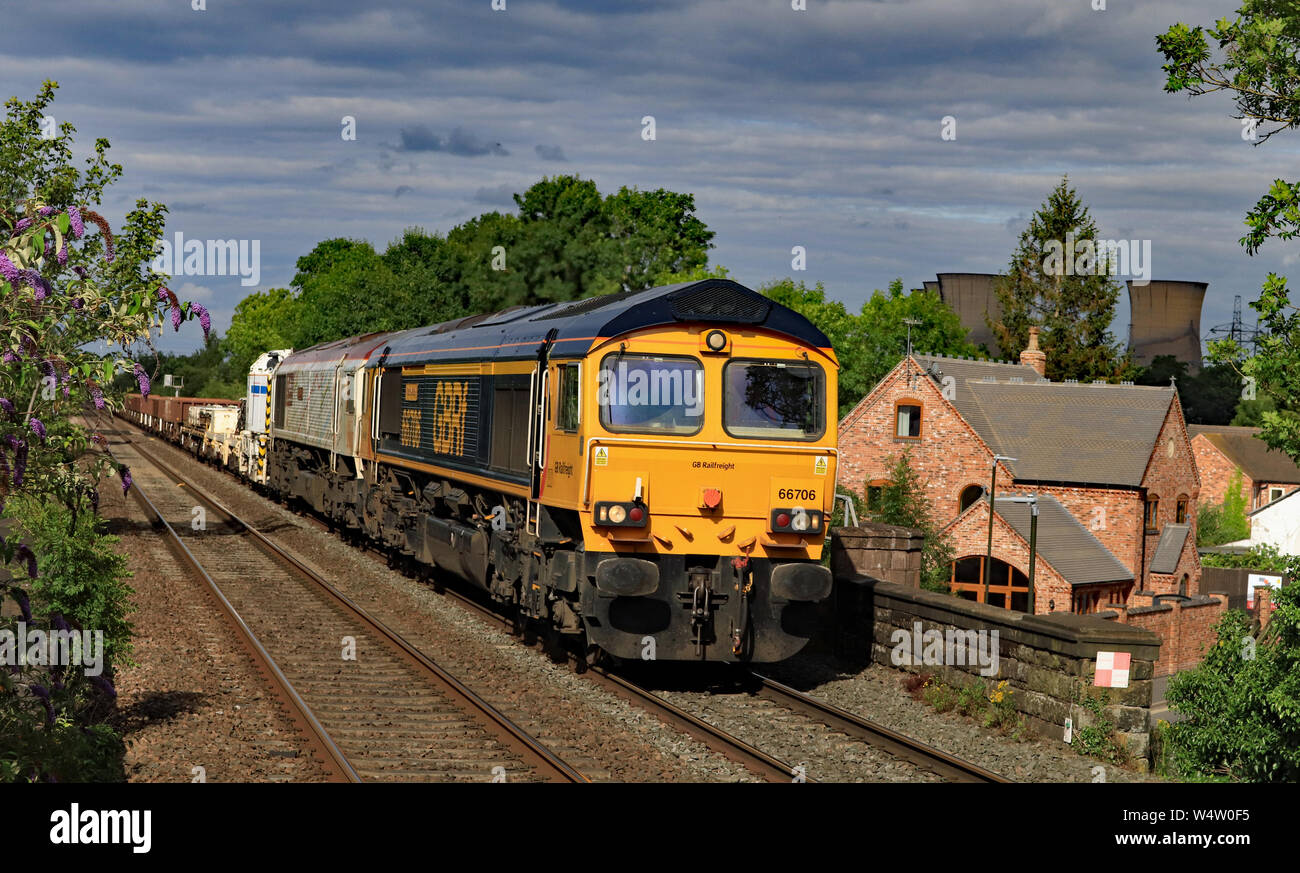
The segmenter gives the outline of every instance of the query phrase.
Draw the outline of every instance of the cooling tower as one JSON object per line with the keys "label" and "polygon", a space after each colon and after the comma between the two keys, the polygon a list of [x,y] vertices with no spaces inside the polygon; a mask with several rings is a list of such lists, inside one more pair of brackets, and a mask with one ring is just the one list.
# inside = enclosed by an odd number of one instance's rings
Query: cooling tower
{"label": "cooling tower", "polygon": [[1135,286],[1131,280],[1127,282],[1131,309],[1129,347],[1137,364],[1148,367],[1157,356],[1170,355],[1188,364],[1189,374],[1200,373],[1202,356],[1200,326],[1201,311],[1208,283],[1154,280],[1143,286]]}
{"label": "cooling tower", "polygon": [[995,320],[1001,317],[1001,308],[993,289],[996,274],[968,273],[938,274],[939,291],[944,302],[957,313],[963,326],[968,329],[968,341],[976,345],[985,345],[994,359],[1000,357],[1002,352],[985,320],[986,313]]}

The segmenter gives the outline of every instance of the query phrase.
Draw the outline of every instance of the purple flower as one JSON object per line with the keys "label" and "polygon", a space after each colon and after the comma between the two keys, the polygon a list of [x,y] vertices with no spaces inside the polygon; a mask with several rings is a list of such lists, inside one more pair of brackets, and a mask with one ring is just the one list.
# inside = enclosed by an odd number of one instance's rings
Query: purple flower
{"label": "purple flower", "polygon": [[68,260],[68,247],[67,249],[66,241],[58,250],[56,253],[57,262],[61,265],[66,265]]}
{"label": "purple flower", "polygon": [[51,625],[56,629],[65,632],[71,632],[71,627],[61,613],[55,613],[50,617]]}
{"label": "purple flower", "polygon": [[15,553],[14,560],[18,561],[22,561],[26,563],[29,578],[34,579],[38,578],[36,557],[29,547],[24,544],[19,545]]}
{"label": "purple flower", "polygon": [[21,274],[15,266],[4,253],[0,252],[0,273],[8,283],[16,287],[21,284]]}
{"label": "purple flower", "polygon": [[11,593],[18,605],[24,621],[30,622],[32,618],[30,603],[25,591],[16,588],[11,590]]}
{"label": "purple flower", "polygon": [[132,480],[128,467],[123,466],[120,471],[122,482],[123,494],[126,495],[132,485]]}
{"label": "purple flower", "polygon": [[43,440],[47,437],[47,432],[45,426],[37,417],[34,416],[29,419],[29,424],[30,428],[35,435]]}
{"label": "purple flower", "polygon": [[43,360],[39,366],[42,374],[47,377],[54,377],[56,373],[54,365],[50,360]]}
{"label": "purple flower", "polygon": [[150,381],[148,375],[142,366],[137,362],[134,369],[140,392],[146,399],[150,393]]}
{"label": "purple flower", "polygon": [[12,417],[16,414],[16,410],[14,404],[7,398],[0,397],[0,409]]}
{"label": "purple flower", "polygon": [[28,218],[22,218],[16,224],[14,230],[15,233],[19,233],[25,230],[32,225],[34,219]]}
{"label": "purple flower", "polygon": [[97,384],[91,384],[91,394],[94,404],[97,409],[103,409],[105,406],[102,390]]}
{"label": "purple flower", "polygon": [[72,268],[73,270],[80,278],[85,279],[88,277],[88,271],[83,266],[77,265]]}
{"label": "purple flower", "polygon": [[73,205],[68,207],[67,213],[69,217],[71,233],[74,239],[79,239],[84,233],[84,223],[80,211],[77,206]]}
{"label": "purple flower", "polygon": [[208,339],[211,327],[211,321],[209,312],[202,305],[195,302],[191,302],[190,307],[192,312],[197,314],[205,336],[205,341]]}
{"label": "purple flower", "polygon": [[117,693],[114,687],[110,681],[101,675],[95,675],[88,678],[91,684],[111,699],[117,699]]}
{"label": "purple flower", "polygon": [[48,234],[43,234],[43,256],[46,258],[50,257],[53,252],[53,242]]}
{"label": "purple flower", "polygon": [[32,269],[22,270],[21,275],[27,285],[34,289],[36,301],[42,300],[54,290],[45,279],[35,270]]}
{"label": "purple flower", "polygon": [[15,363],[20,360],[19,356],[12,350],[6,350],[0,360],[4,363]]}
{"label": "purple flower", "polygon": [[173,306],[170,311],[172,324],[175,331],[178,331],[183,319],[182,311],[179,307]]}
{"label": "purple flower", "polygon": [[9,443],[15,452],[12,481],[15,487],[22,487],[27,462],[28,446],[24,441],[11,434],[8,438]]}
{"label": "purple flower", "polygon": [[48,217],[56,212],[58,210],[54,207],[50,206],[44,206],[37,210],[39,215]]}
{"label": "purple flower", "polygon": [[84,299],[80,297],[72,298],[71,304],[73,309],[80,311],[84,306]]}

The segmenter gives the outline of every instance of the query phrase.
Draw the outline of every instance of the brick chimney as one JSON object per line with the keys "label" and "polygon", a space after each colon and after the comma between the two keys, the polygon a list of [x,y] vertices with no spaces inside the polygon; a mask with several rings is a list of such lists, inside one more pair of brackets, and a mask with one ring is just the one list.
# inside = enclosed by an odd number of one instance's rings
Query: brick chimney
{"label": "brick chimney", "polygon": [[1039,326],[1030,326],[1029,331],[1029,345],[1020,353],[1020,363],[1034,369],[1041,377],[1045,377],[1047,356],[1044,352],[1039,349],[1038,341],[1040,330]]}

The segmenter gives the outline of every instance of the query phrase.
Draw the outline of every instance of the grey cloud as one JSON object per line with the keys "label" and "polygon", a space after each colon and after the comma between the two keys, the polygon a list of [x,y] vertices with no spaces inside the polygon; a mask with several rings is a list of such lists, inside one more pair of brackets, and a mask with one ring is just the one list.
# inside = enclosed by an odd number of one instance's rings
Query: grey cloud
{"label": "grey cloud", "polygon": [[418,152],[422,151],[443,152],[459,156],[474,157],[487,155],[506,156],[510,153],[498,142],[490,142],[461,127],[454,127],[446,137],[434,133],[425,125],[418,124],[401,130],[400,135],[401,143],[399,147],[402,151]]}
{"label": "grey cloud", "polygon": [[556,145],[552,146],[539,144],[535,146],[535,151],[538,156],[544,160],[550,161],[563,162],[567,161],[561,146]]}

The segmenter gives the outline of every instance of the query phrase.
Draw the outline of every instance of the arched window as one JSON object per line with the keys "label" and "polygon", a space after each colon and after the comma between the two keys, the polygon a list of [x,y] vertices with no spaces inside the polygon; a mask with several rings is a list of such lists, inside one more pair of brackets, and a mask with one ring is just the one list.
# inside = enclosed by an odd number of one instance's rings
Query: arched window
{"label": "arched window", "polygon": [[970,506],[983,497],[985,493],[983,485],[971,484],[962,489],[959,496],[959,513],[964,511]]}
{"label": "arched window", "polygon": [[[1022,612],[1028,610],[1028,576],[1017,568],[997,558],[992,558],[988,604]],[[973,555],[954,560],[951,565],[950,589],[961,598],[983,603],[985,555]]]}

